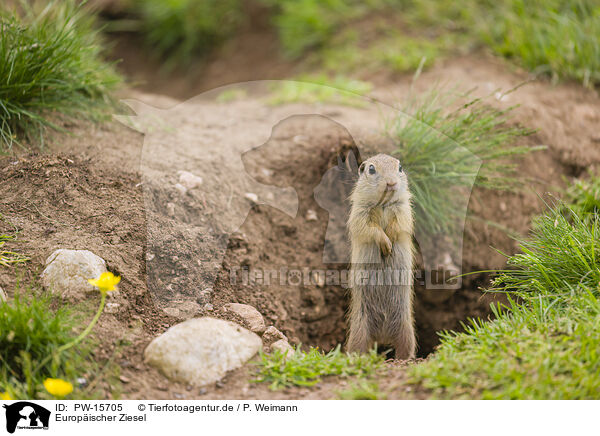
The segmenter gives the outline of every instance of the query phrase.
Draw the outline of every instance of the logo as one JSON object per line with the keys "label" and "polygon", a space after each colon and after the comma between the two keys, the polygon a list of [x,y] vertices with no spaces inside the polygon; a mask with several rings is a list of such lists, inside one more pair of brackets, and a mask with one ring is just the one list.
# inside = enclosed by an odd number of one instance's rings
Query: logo
{"label": "logo", "polygon": [[45,408],[34,403],[25,401],[21,401],[8,405],[2,405],[6,410],[6,428],[9,433],[14,433],[16,429],[48,429],[51,412]]}

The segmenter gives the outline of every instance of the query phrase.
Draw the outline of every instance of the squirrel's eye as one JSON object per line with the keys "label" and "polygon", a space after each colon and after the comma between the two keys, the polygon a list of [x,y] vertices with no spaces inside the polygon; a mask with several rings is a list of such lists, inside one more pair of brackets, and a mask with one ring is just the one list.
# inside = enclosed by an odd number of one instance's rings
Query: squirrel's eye
{"label": "squirrel's eye", "polygon": [[399,164],[399,172],[403,172],[403,168],[401,164]]}
{"label": "squirrel's eye", "polygon": [[369,173],[371,174],[375,174],[376,172],[374,165],[370,165],[369,168]]}

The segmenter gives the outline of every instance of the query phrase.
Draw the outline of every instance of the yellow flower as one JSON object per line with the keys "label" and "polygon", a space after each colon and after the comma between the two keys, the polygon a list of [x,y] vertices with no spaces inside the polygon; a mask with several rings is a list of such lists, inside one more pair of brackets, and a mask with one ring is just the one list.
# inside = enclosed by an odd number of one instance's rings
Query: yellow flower
{"label": "yellow flower", "polygon": [[0,393],[0,400],[4,401],[8,401],[12,400],[12,398],[8,392],[2,392],[4,393]]}
{"label": "yellow flower", "polygon": [[96,279],[88,279],[89,283],[99,288],[100,292],[104,293],[115,290],[116,285],[120,282],[121,278],[120,276],[114,276],[114,274],[110,272],[104,272]]}
{"label": "yellow flower", "polygon": [[47,378],[43,383],[46,390],[53,396],[61,398],[66,396],[70,394],[73,390],[73,385],[69,382],[59,379]]}

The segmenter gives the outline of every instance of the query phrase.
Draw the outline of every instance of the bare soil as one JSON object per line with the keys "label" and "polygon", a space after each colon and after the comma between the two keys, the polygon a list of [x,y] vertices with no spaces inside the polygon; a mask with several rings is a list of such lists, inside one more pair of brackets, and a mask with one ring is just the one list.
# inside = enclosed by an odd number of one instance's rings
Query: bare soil
{"label": "bare soil", "polygon": [[[218,138],[228,137],[228,112],[264,110],[264,125],[286,113],[304,113],[305,107],[267,108],[263,100],[250,96],[243,100],[226,103],[195,101],[195,115],[204,114],[206,118],[184,119],[171,111],[171,116],[184,124],[198,122],[209,138],[194,142],[194,150],[210,149],[208,162],[181,150],[161,172],[154,165],[161,159],[143,154],[151,134],[144,135],[117,122],[98,125],[80,121],[69,127],[75,135],[53,134],[46,151],[9,157],[0,159],[0,213],[20,229],[20,243],[12,246],[32,257],[27,269],[20,268],[26,279],[35,279],[47,256],[57,248],[89,249],[105,259],[110,270],[122,276],[117,313],[104,313],[95,333],[102,346],[96,352],[99,359],[111,356],[117,348],[122,381],[120,388],[105,382],[105,397],[172,399],[215,398],[321,399],[333,397],[350,382],[332,378],[314,388],[294,388],[273,392],[264,385],[252,383],[252,365],[230,373],[222,382],[199,390],[170,382],[143,361],[143,350],[151,339],[191,314],[230,317],[221,307],[232,301],[256,306],[268,323],[282,330],[292,342],[327,350],[344,341],[347,294],[343,287],[317,284],[304,286],[242,284],[230,282],[231,267],[317,269],[346,267],[323,263],[322,252],[330,214],[316,202],[313,193],[341,151],[353,146],[356,138],[330,122],[322,123],[310,118],[293,118],[271,134],[264,146],[255,149],[238,140],[219,150],[211,147],[212,133],[224,130]],[[539,131],[522,142],[548,148],[525,157],[520,164],[520,173],[530,179],[518,193],[475,190],[469,202],[469,213],[478,218],[469,220],[465,232],[462,263],[463,272],[501,268],[506,260],[495,250],[513,254],[518,247],[505,230],[527,235],[531,218],[543,209],[542,197],[549,191],[557,192],[567,179],[582,175],[586,168],[600,165],[600,102],[595,92],[568,84],[554,86],[544,81],[531,81],[494,104],[503,107],[516,104],[515,121]],[[197,260],[209,255],[202,244],[180,244],[187,230],[217,238],[228,230],[219,227],[218,216],[228,192],[212,184],[219,178],[203,173],[208,190],[190,194],[180,204],[173,186],[177,179],[173,169],[211,168],[214,172],[238,169],[227,156],[241,156],[242,169],[256,181],[282,189],[293,187],[298,196],[298,214],[291,216],[271,204],[253,205],[247,202],[232,206],[236,213],[247,209],[240,227],[222,247],[223,261],[216,265],[214,275],[196,283],[172,281],[183,271],[198,271]],[[422,74],[415,84],[407,77],[396,77],[378,85],[372,96],[389,103],[406,98],[411,90],[421,91],[441,82],[486,96],[497,89],[508,90],[528,80],[527,74],[486,56],[469,56],[447,61]],[[439,330],[460,329],[460,322],[470,317],[488,318],[490,298],[478,289],[490,283],[488,274],[466,276],[462,289],[441,300],[417,288],[415,309],[421,358],[434,351]],[[212,282],[212,310],[197,302],[179,312],[159,310],[156,303],[167,284],[156,281],[165,276],[175,285],[167,301],[177,301],[174,294],[187,300]],[[428,395],[405,384],[404,366],[391,363],[378,380],[390,398],[424,398]],[[154,107],[170,108],[193,90],[184,84],[165,97],[132,91],[128,94]],[[223,77],[221,68],[210,63],[204,70],[205,83],[214,86],[262,75],[258,69],[251,74]],[[356,124],[374,119],[357,108],[336,106],[318,109]],[[14,269],[0,268],[0,286],[11,294],[17,279]],[[234,135],[252,135],[265,126],[250,125]],[[152,76],[145,76],[154,88],[168,94],[168,84],[151,82]],[[176,203],[174,216],[165,215],[166,203]],[[176,261],[152,266],[148,259],[172,259]],[[317,212],[317,221],[306,219],[309,208]],[[232,64],[227,70],[243,70]]]}

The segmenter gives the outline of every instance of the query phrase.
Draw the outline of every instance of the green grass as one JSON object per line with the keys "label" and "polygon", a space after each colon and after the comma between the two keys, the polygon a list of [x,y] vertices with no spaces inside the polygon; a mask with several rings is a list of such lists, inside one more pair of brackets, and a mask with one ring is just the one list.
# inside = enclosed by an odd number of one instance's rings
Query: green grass
{"label": "green grass", "polygon": [[[538,73],[543,73],[555,79],[569,78],[577,80],[587,86],[600,84],[600,4],[594,0],[553,0],[549,1],[535,0],[506,0],[497,3],[493,18],[473,22],[481,38],[498,54],[514,60],[528,69]],[[481,10],[481,18],[485,16]]]}
{"label": "green grass", "polygon": [[[372,69],[379,67],[382,60],[395,71],[409,71],[425,67],[435,59],[468,48],[486,45],[497,54],[510,59],[535,73],[545,74],[555,79],[574,79],[588,86],[598,85],[600,81],[600,6],[596,0],[510,0],[488,1],[470,0],[459,2],[448,0],[374,0],[367,2],[332,0],[285,0],[280,2],[265,1],[274,5],[273,18],[284,51],[289,57],[297,58],[309,51],[317,51],[324,65],[352,68],[367,66]],[[376,37],[361,38],[362,26],[353,29],[351,24],[365,18],[382,16],[394,17],[402,23],[389,22]],[[398,27],[402,29],[392,42],[386,36],[389,30]]]}
{"label": "green grass", "polygon": [[281,0],[277,1],[269,0],[263,0],[263,2],[272,6],[274,10],[273,15],[273,22],[279,33],[279,37],[285,54],[291,58],[297,58],[309,49],[319,48],[325,45],[346,22],[359,18],[365,15],[370,11],[379,9],[385,4],[385,0],[370,0],[366,1],[354,0]]}
{"label": "green grass", "polygon": [[283,353],[276,351],[270,354],[260,353],[260,360],[257,364],[257,377],[255,381],[269,383],[272,390],[293,386],[313,386],[317,384],[326,376],[355,377],[364,378],[375,374],[384,366],[384,357],[380,355],[374,350],[366,354],[348,354],[340,352],[340,345],[328,353],[324,353],[312,347],[308,352],[302,352],[299,347],[293,356],[287,359]]}
{"label": "green grass", "polygon": [[132,2],[131,12],[137,16],[137,26],[142,33],[147,43],[148,49],[167,60],[167,67],[172,67],[176,64],[185,65],[190,63],[194,58],[207,54],[217,45],[233,33],[241,22],[241,4],[239,0],[136,0]]}
{"label": "green grass", "polygon": [[387,398],[387,395],[381,391],[378,383],[371,381],[361,380],[355,383],[354,383],[348,388],[337,393],[338,398],[342,400],[383,400]]}
{"label": "green grass", "polygon": [[18,242],[17,238],[18,236],[18,229],[0,213],[0,223],[8,225],[10,229],[6,230],[0,229],[0,266],[4,266],[6,267],[26,262],[31,259],[29,257],[21,253],[8,249],[4,244]]}
{"label": "green grass", "polygon": [[31,289],[22,289],[16,288],[13,299],[4,304],[0,304],[0,348],[3,352],[0,356],[0,392],[9,392],[13,398],[49,398],[42,385],[46,377],[61,378],[71,382],[76,386],[75,397],[90,397],[92,393],[84,389],[77,389],[76,378],[83,377],[89,379],[97,369],[91,358],[91,345],[89,341],[55,356],[44,363],[46,357],[52,355],[57,348],[71,341],[76,335],[76,331],[81,329],[82,319],[73,310],[63,306],[53,309],[55,305],[49,295]]}
{"label": "green grass", "polygon": [[588,170],[588,177],[584,179],[578,179],[566,190],[565,200],[576,213],[585,219],[597,217],[600,212],[600,172],[596,171]]}
{"label": "green grass", "polygon": [[[491,189],[513,189],[519,181],[515,176],[515,156],[532,151],[531,147],[517,145],[515,141],[520,137],[528,135],[533,132],[511,121],[511,108],[502,111],[487,105],[483,99],[472,98],[469,94],[461,96],[435,89],[430,92],[412,100],[403,108],[407,115],[388,122],[387,133],[396,146],[396,155],[406,170],[414,200],[417,227],[420,232],[427,235],[452,234],[458,219],[465,216],[467,210],[461,210],[455,205],[464,203],[473,185]],[[461,104],[459,99],[467,102]]]}
{"label": "green grass", "polygon": [[509,293],[510,303],[504,307],[493,307],[496,320],[489,322],[473,319],[463,333],[443,333],[441,346],[427,362],[411,367],[410,374],[412,381],[432,390],[434,396],[444,398],[545,399],[600,399],[600,257],[600,224],[597,219],[589,220],[580,217],[575,209],[558,205],[534,221],[531,237],[521,241],[522,253],[508,258],[509,270],[500,273],[493,283],[492,291]]}
{"label": "green grass", "polygon": [[62,0],[47,3],[44,8],[30,7],[24,2],[19,14],[0,8],[0,151],[8,151],[15,144],[21,144],[24,140],[34,143],[43,144],[43,131],[46,126],[59,127],[51,120],[59,117],[83,116],[98,119],[114,105],[109,93],[118,85],[120,79],[111,66],[102,60],[101,42],[95,29],[93,16],[72,0]]}
{"label": "green grass", "polygon": [[308,103],[329,103],[353,106],[360,106],[364,102],[357,96],[368,94],[372,89],[372,84],[364,81],[353,79],[340,75],[330,78],[326,75],[321,75],[303,76],[294,81],[282,81],[277,83],[272,87],[268,103],[274,105],[297,102]]}

